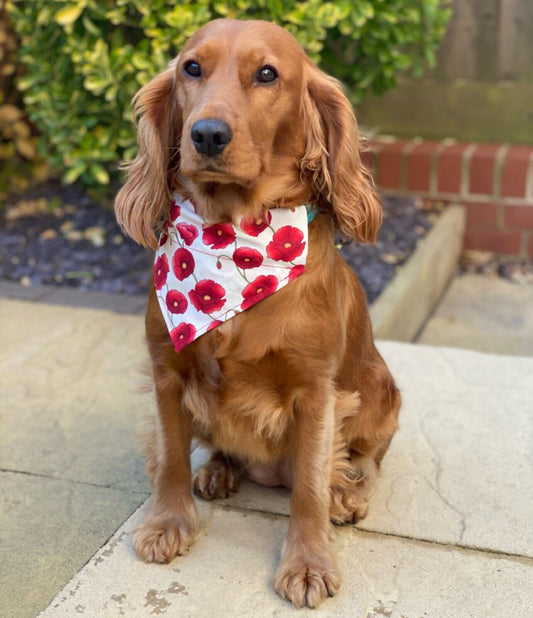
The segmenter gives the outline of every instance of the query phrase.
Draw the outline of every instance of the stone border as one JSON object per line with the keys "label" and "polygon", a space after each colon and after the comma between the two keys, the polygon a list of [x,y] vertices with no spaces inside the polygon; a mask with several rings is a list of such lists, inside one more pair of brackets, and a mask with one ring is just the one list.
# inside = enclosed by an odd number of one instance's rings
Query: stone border
{"label": "stone border", "polygon": [[0,298],[7,298],[67,306],[99,309],[128,314],[144,314],[147,301],[147,295],[135,295],[117,294],[95,291],[89,291],[72,288],[49,286],[33,286],[25,287],[15,282],[0,280]]}
{"label": "stone border", "polygon": [[392,280],[370,308],[370,312],[375,338],[380,339],[389,339],[401,341],[414,341],[447,286],[455,271],[462,250],[465,225],[465,212],[463,206],[453,205],[447,208],[425,238],[421,240],[416,250],[403,267],[400,268]]}

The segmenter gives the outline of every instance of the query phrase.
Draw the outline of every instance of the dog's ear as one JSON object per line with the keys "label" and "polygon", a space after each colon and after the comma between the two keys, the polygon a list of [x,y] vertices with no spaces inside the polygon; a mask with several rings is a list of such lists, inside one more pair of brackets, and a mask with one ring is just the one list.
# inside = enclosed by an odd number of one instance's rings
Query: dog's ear
{"label": "dog's ear", "polygon": [[326,203],[332,210],[337,226],[344,234],[363,242],[374,242],[382,220],[382,210],[370,175],[361,162],[359,131],[353,110],[339,83],[309,63],[307,70],[306,88],[303,95],[302,108],[305,125],[306,143],[305,154],[300,164],[303,174],[309,178],[317,197],[321,203]]}
{"label": "dog's ear", "polygon": [[156,248],[157,242],[154,230],[163,214],[169,208],[172,180],[179,167],[179,145],[182,121],[174,86],[175,61],[169,68],[154,78],[136,94],[133,100],[133,109],[137,124],[138,154],[134,160],[124,165],[127,175],[125,183],[117,195],[115,202],[115,211],[118,222],[129,236],[142,245]]}

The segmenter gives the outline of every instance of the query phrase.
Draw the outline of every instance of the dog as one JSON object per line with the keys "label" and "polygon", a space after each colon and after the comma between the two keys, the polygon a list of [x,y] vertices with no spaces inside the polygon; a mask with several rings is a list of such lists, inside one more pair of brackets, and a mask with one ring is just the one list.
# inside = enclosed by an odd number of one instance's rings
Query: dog
{"label": "dog", "polygon": [[[396,428],[401,396],[374,342],[363,288],[334,245],[334,230],[361,242],[374,242],[383,214],[370,177],[361,162],[358,129],[353,111],[339,83],[316,67],[290,33],[269,22],[220,19],[210,22],[196,32],[168,68],[143,87],[134,98],[139,148],[115,201],[117,220],[135,241],[158,251],[146,315],[146,332],[157,405],[156,425],[147,445],[147,469],[154,487],[149,513],[132,538],[137,553],[144,561],[164,563],[187,551],[197,533],[198,519],[192,492],[208,500],[234,494],[243,476],[270,486],[285,485],[292,488],[288,533],[274,578],[274,590],[297,606],[315,607],[337,592],[342,581],[331,546],[331,523],[353,522],[367,515],[369,492]],[[222,267],[233,269],[235,281],[243,279],[242,304],[219,320],[226,297],[215,276]],[[212,448],[212,458],[191,477],[190,449],[192,437]],[[265,257],[284,275],[276,292],[266,293],[274,274],[254,278],[254,266]],[[249,248],[249,262],[236,250],[237,231],[252,242],[267,233],[266,252]],[[193,280],[189,266],[211,251],[213,279]],[[186,305],[211,321],[195,326],[180,321]],[[179,284],[189,281],[190,292],[165,290],[171,273]],[[181,244],[166,253],[170,236]],[[186,210],[190,221],[175,217]],[[270,218],[281,217],[277,230]],[[284,262],[279,253],[292,252]],[[201,246],[191,254],[193,241]]]}

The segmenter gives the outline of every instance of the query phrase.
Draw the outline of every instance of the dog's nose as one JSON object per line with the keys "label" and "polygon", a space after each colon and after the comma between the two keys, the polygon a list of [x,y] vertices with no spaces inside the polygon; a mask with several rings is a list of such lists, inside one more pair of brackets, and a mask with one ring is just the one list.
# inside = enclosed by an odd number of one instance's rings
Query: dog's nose
{"label": "dog's nose", "polygon": [[191,138],[195,147],[196,151],[209,157],[216,155],[221,153],[232,138],[232,132],[229,126],[224,121],[217,119],[203,119],[194,123],[191,130]]}

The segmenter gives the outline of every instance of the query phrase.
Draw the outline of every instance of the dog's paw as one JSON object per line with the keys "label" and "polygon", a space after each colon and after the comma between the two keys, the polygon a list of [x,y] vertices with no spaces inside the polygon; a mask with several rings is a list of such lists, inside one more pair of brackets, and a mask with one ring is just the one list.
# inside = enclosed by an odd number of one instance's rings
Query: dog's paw
{"label": "dog's paw", "polygon": [[194,508],[194,514],[186,517],[179,515],[150,515],[133,533],[132,539],[135,550],[141,559],[147,562],[168,563],[176,556],[184,554],[193,542],[197,533],[198,525],[196,511]]}
{"label": "dog's paw", "polygon": [[193,478],[193,490],[195,494],[204,499],[209,500],[220,498],[227,498],[236,493],[238,488],[238,477],[237,473],[229,461],[222,459],[213,459],[199,468]]}
{"label": "dog's paw", "polygon": [[373,459],[369,457],[353,458],[350,462],[342,461],[334,468],[330,483],[330,506],[329,513],[331,521],[335,524],[355,523],[367,516],[369,508],[369,499],[371,491],[377,472],[377,468]]}
{"label": "dog's paw", "polygon": [[356,490],[349,491],[345,488],[333,487],[330,490],[330,505],[329,514],[331,522],[338,525],[349,523],[354,524],[363,519],[367,516],[369,509],[368,497]]}
{"label": "dog's paw", "polygon": [[276,591],[282,598],[290,600],[298,608],[305,606],[312,608],[318,607],[326,598],[334,596],[337,592],[341,583],[341,576],[330,553],[327,549],[322,555],[314,557],[312,556],[296,558],[287,557],[283,559],[275,574],[274,587]]}

